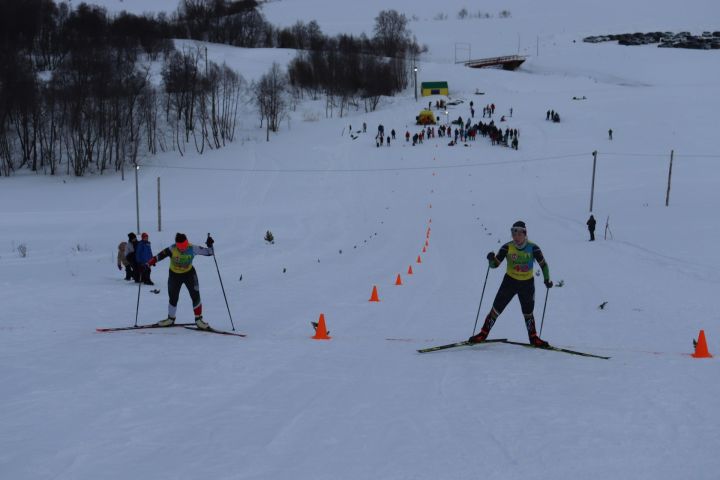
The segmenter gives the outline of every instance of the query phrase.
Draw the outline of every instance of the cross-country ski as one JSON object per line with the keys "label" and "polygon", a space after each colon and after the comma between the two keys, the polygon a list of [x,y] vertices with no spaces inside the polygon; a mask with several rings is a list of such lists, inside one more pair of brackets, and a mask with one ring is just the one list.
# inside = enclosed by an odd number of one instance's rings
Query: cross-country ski
{"label": "cross-country ski", "polygon": [[195,326],[186,326],[185,328],[189,330],[198,332],[211,333],[223,335],[236,336],[241,337],[245,337],[248,335],[239,333],[220,330],[218,330],[211,328],[206,328],[202,329]]}
{"label": "cross-country ski", "polygon": [[505,340],[504,343],[508,344],[521,346],[525,347],[558,352],[581,356],[588,357],[603,359],[610,359],[611,357],[607,356],[603,356],[595,354],[577,351],[554,346],[552,345],[541,346],[537,346],[527,343]]}
{"label": "cross-country ski", "polygon": [[179,323],[167,326],[164,326],[157,323],[151,324],[132,326],[122,327],[104,327],[96,328],[96,332],[103,332],[124,331],[131,330],[148,329],[161,328],[176,327],[180,327],[194,325],[196,324],[192,323]]}
{"label": "cross-country ski", "polygon": [[[425,353],[454,348],[464,346],[481,345],[477,343],[472,343],[466,340],[466,341],[459,342],[438,346],[432,347],[416,350],[420,353]],[[503,342],[507,339],[488,339],[481,343],[488,343]]]}

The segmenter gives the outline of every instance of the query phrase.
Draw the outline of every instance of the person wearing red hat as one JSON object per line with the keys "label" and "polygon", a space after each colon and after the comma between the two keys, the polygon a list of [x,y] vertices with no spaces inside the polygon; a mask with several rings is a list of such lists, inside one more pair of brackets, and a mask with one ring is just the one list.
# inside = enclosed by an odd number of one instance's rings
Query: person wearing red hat
{"label": "person wearing red hat", "polygon": [[141,239],[137,244],[135,248],[135,255],[138,269],[137,278],[146,285],[154,285],[150,278],[151,269],[146,264],[153,255],[151,245],[148,234],[144,232],[141,235]]}
{"label": "person wearing red hat", "polygon": [[193,303],[193,308],[197,327],[204,330],[210,329],[209,324],[202,319],[202,305],[200,294],[198,276],[192,264],[193,258],[197,255],[212,256],[214,240],[209,235],[206,241],[207,247],[191,244],[184,233],[176,233],[175,244],[162,250],[157,256],[153,256],[147,263],[150,268],[169,256],[171,260],[169,269],[168,288],[169,302],[167,319],[161,320],[158,325],[164,327],[172,326],[176,318],[176,311],[180,290],[183,284],[187,288]]}
{"label": "person wearing red hat", "polygon": [[547,347],[548,343],[538,336],[533,313],[534,309],[534,297],[535,291],[533,273],[534,261],[537,261],[542,271],[546,288],[552,288],[553,283],[550,279],[549,268],[539,246],[527,239],[527,230],[524,221],[519,221],[514,223],[511,229],[512,241],[503,245],[497,255],[493,252],[489,252],[487,256],[490,268],[497,268],[505,259],[507,263],[506,274],[497,293],[491,310],[485,320],[480,332],[467,340],[471,343],[480,343],[486,340],[489,333],[498,317],[517,293],[528,332],[530,344],[537,347]]}

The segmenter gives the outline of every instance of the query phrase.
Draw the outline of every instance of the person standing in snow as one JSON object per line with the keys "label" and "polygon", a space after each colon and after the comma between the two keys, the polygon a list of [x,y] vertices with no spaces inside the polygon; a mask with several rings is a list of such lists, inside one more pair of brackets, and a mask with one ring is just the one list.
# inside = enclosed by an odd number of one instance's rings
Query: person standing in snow
{"label": "person standing in snow", "polygon": [[590,241],[594,241],[595,239],[595,234],[596,220],[595,220],[593,215],[591,214],[586,224],[588,228],[588,230],[590,234]]}
{"label": "person standing in snow", "polygon": [[138,273],[137,275],[140,281],[147,285],[154,285],[150,278],[151,269],[146,264],[153,255],[151,245],[148,234],[144,232],[141,235],[141,240],[137,243],[135,255],[138,269]]}
{"label": "person standing in snow", "polygon": [[546,288],[552,288],[553,283],[550,279],[549,268],[539,246],[527,239],[527,230],[524,221],[516,221],[511,228],[512,240],[501,247],[497,255],[493,252],[488,252],[487,257],[490,268],[497,268],[505,259],[507,264],[506,273],[494,300],[491,310],[487,316],[479,333],[467,339],[471,343],[480,343],[486,340],[496,320],[512,299],[517,294],[519,299],[527,330],[530,344],[537,347],[545,347],[549,344],[538,336],[533,313],[534,309],[534,298],[535,290],[533,272],[534,260],[541,267]]}
{"label": "person standing in snow", "polygon": [[131,268],[131,266],[126,257],[126,250],[127,242],[123,241],[118,245],[117,264],[118,269],[121,270],[125,267],[125,280],[128,281],[133,279],[133,274]]}
{"label": "person standing in snow", "polygon": [[139,270],[135,256],[135,248],[138,242],[136,235],[133,231],[128,234],[128,240],[125,247],[125,258],[129,265],[130,270],[135,283],[139,283],[140,280],[139,275]]}
{"label": "person standing in snow", "polygon": [[197,245],[190,244],[185,234],[177,232],[174,244],[162,250],[157,256],[153,256],[147,263],[150,268],[169,256],[171,260],[169,269],[168,288],[169,302],[167,319],[162,320],[157,324],[162,327],[168,327],[173,325],[176,319],[176,310],[181,286],[185,285],[191,297],[197,328],[205,330],[211,329],[209,324],[202,319],[202,304],[200,296],[198,276],[192,264],[193,258],[197,255],[212,256],[214,240],[209,235],[206,241],[207,248]]}
{"label": "person standing in snow", "polygon": [[608,131],[609,136],[609,140],[611,140],[612,142],[613,136],[613,131],[614,130],[610,129]]}

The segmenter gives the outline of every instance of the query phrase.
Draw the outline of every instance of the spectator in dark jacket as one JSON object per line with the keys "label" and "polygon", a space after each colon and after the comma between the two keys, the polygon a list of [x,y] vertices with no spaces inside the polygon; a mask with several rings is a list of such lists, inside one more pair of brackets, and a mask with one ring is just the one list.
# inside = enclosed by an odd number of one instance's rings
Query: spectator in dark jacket
{"label": "spectator in dark jacket", "polygon": [[594,235],[596,224],[596,220],[595,220],[593,215],[591,214],[587,222],[586,222],[590,236],[590,241],[594,241],[595,239],[595,235]]}
{"label": "spectator in dark jacket", "polygon": [[128,241],[125,248],[125,258],[129,265],[130,269],[132,273],[132,276],[136,283],[140,282],[139,274],[139,270],[137,264],[135,256],[135,251],[138,241],[135,233],[131,232],[128,235]]}

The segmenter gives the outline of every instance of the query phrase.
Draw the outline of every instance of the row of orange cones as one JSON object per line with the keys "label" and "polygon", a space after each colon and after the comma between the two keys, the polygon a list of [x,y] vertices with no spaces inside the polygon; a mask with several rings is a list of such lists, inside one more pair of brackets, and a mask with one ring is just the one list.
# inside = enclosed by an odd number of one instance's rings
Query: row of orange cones
{"label": "row of orange cones", "polygon": [[[311,339],[324,340],[328,340],[331,338],[328,333],[323,312],[321,313],[315,329],[315,334]],[[377,287],[377,286],[374,284],[369,302],[380,302]],[[428,225],[426,232],[426,241],[421,252],[426,253],[429,242],[429,238],[431,229]],[[403,284],[401,276],[398,272],[396,279],[395,284],[399,286]],[[409,265],[407,272],[408,276],[413,274],[412,265]],[[416,264],[422,263],[421,255],[417,255]],[[432,223],[432,219],[429,219],[429,223]]]}

